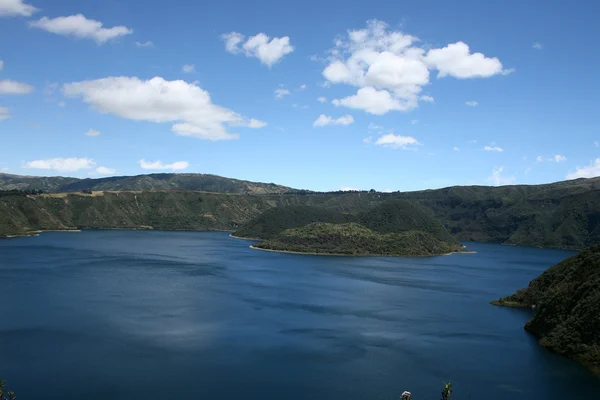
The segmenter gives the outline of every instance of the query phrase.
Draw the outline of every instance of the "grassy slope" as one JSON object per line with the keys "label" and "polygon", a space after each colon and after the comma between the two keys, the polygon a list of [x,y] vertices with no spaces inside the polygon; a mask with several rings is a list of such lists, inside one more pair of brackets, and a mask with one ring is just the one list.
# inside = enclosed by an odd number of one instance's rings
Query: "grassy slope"
{"label": "grassy slope", "polygon": [[600,370],[600,245],[596,245],[582,251],[576,255],[550,268],[530,283],[528,287],[492,303],[499,305],[530,307],[535,306],[536,311],[533,317],[525,326],[527,330],[540,338],[540,343],[555,352],[577,359],[593,369]]}
{"label": "grassy slope", "polygon": [[349,223],[337,224],[317,222],[297,228],[287,229],[272,239],[260,243],[254,246],[261,248],[272,250],[322,254],[357,255],[377,255],[418,256],[442,254],[460,250],[457,244],[442,242],[429,233],[414,230],[401,233],[379,233],[356,223]]}

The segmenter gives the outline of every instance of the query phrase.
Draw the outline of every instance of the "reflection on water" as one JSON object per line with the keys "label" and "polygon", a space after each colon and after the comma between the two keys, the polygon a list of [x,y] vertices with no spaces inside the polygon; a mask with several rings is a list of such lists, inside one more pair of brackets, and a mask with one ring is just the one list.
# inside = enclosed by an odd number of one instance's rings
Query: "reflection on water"
{"label": "reflection on water", "polygon": [[510,399],[544,400],[560,392],[579,399],[595,399],[600,387],[600,381],[574,362],[549,353],[521,329],[530,312],[490,306],[488,302],[525,285],[547,267],[571,254],[561,251],[479,244],[468,245],[478,254],[417,258],[369,258],[302,256],[249,250],[249,242],[229,238],[226,233],[127,231],[88,231],[77,234],[46,233],[39,237],[0,241],[0,279],[3,299],[0,303],[0,374],[23,399],[178,399],[397,399],[403,390],[410,390],[417,399],[437,399],[443,379],[454,382],[456,399]]}

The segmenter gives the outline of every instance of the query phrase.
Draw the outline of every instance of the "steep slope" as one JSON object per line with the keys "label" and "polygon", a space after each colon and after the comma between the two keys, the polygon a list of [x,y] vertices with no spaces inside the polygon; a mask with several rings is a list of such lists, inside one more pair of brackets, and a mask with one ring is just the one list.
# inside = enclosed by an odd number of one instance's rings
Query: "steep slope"
{"label": "steep slope", "polygon": [[539,343],[553,351],[576,359],[594,369],[600,370],[600,245],[595,245],[584,250],[547,270],[531,282],[528,287],[512,295],[493,302],[493,304],[517,307],[535,307],[534,317],[526,323],[525,329],[541,339]]}
{"label": "steep slope", "polygon": [[543,185],[489,187],[479,186],[454,187],[441,189],[397,194],[400,197],[417,202],[429,209],[437,220],[441,221],[449,231],[461,240],[467,240],[536,246],[578,249],[597,243],[600,239],[600,178],[565,181]]}
{"label": "steep slope", "polygon": [[272,238],[286,229],[300,227],[315,222],[342,223],[351,221],[355,219],[352,215],[344,214],[321,207],[301,205],[290,205],[292,206],[277,207],[266,211],[243,225],[235,231],[234,235],[239,237],[267,239]]}
{"label": "steep slope", "polygon": [[[600,178],[567,181],[544,185],[491,187],[476,186],[456,187],[407,193],[347,192],[317,193],[305,191],[290,191],[283,193],[253,194],[263,189],[253,189],[245,194],[261,205],[248,219],[237,219],[225,225],[221,224],[219,229],[229,229],[237,223],[242,223],[266,210],[277,206],[298,205],[315,206],[338,213],[360,215],[387,201],[404,199],[420,205],[423,211],[432,216],[458,239],[548,247],[580,249],[600,241]],[[60,178],[31,178],[17,177],[21,179],[41,180],[38,184],[49,190],[51,180]],[[155,175],[145,175],[130,178],[134,180],[149,178],[151,183],[144,183],[144,187],[151,187],[156,182]],[[146,196],[154,196],[152,191],[137,192],[138,201],[145,201]],[[0,174],[0,178],[14,186],[19,183],[9,176]],[[214,203],[215,209],[204,208],[203,212],[219,214],[218,204]],[[222,186],[217,190],[246,190],[236,186],[232,187]],[[35,228],[35,223],[12,228],[22,232],[26,227]],[[251,199],[241,200],[236,198],[225,201],[234,204],[243,203]],[[173,194],[180,204],[186,197],[180,194]],[[107,178],[106,184],[118,187],[113,178]],[[159,176],[180,176],[177,174],[155,174]],[[53,211],[45,208],[44,212],[54,216]],[[8,231],[0,225],[0,233]],[[74,182],[66,182],[73,189]],[[120,211],[108,208],[107,212]],[[369,226],[373,230],[377,230],[377,226]],[[22,200],[30,203],[29,197]],[[89,207],[95,207],[92,200]],[[44,199],[39,206],[44,207]],[[253,236],[245,232],[244,236]],[[105,200],[98,200],[100,205]],[[64,221],[65,226],[71,222]],[[99,180],[88,180],[93,183]]]}
{"label": "steep slope", "polygon": [[366,255],[391,256],[428,256],[442,254],[460,250],[460,246],[456,243],[442,242],[429,233],[425,232],[412,230],[400,233],[381,233],[375,232],[357,223],[349,223],[337,224],[317,222],[297,228],[287,229],[271,239],[260,243],[253,246],[262,249],[313,254],[353,255],[354,256]]}
{"label": "steep slope", "polygon": [[260,183],[234,179],[208,174],[174,174],[165,173],[131,176],[110,177],[93,179],[83,179],[59,177],[31,177],[15,175],[0,174],[0,190],[18,189],[23,190],[41,190],[48,192],[112,191],[137,190],[194,190],[223,193],[247,193],[262,194],[285,193],[291,191],[291,188],[271,183]]}

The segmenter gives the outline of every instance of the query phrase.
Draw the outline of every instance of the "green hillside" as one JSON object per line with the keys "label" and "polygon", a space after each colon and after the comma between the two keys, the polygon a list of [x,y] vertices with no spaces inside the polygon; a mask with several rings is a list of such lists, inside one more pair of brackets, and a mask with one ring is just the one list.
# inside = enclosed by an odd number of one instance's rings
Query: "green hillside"
{"label": "green hillside", "polygon": [[228,178],[209,174],[167,173],[130,176],[122,176],[91,179],[83,179],[59,177],[33,177],[4,174],[0,173],[0,190],[41,190],[52,193],[65,192],[98,191],[157,190],[192,190],[223,193],[246,193],[261,194],[284,193],[294,190],[290,188],[272,183],[260,183]]}
{"label": "green hillside", "polygon": [[337,224],[317,222],[297,228],[287,229],[272,239],[260,243],[253,246],[263,249],[306,253],[348,255],[356,256],[365,255],[398,256],[426,256],[442,254],[460,250],[460,245],[454,243],[442,242],[429,233],[414,230],[401,233],[379,233],[356,223]]}
{"label": "green hillside", "polygon": [[286,229],[300,227],[315,222],[342,223],[351,221],[355,219],[352,215],[339,213],[339,212],[316,206],[296,205],[277,207],[267,210],[245,224],[235,231],[234,235],[239,237],[267,239],[272,238]]}
{"label": "green hillside", "polygon": [[553,351],[576,359],[588,366],[600,371],[600,245],[596,245],[582,251],[547,270],[531,282],[527,288],[518,291],[512,295],[493,302],[496,305],[535,308],[534,317],[525,325],[525,329],[539,338],[542,345]]}
{"label": "green hillside", "polygon": [[[286,218],[271,224],[268,217],[256,222],[255,226],[244,226],[239,229],[246,236],[253,236],[252,232],[261,231],[258,235],[271,236],[277,231],[320,220],[327,222],[359,222],[377,232],[380,228],[365,221],[353,220],[350,215],[361,215],[390,200],[408,200],[442,225],[457,239],[559,248],[580,249],[600,241],[600,178],[574,180],[545,185],[489,187],[470,186],[411,192],[380,193],[374,192],[340,192],[320,193],[292,190],[279,193],[265,193],[271,184],[261,184],[256,188],[240,181],[217,177],[223,185],[205,186],[211,193],[177,189],[107,192],[102,196],[91,196],[80,193],[60,195],[52,200],[47,196],[8,196],[0,191],[0,234],[17,233],[49,226],[85,226],[122,227],[145,225],[178,229],[235,229],[265,211],[281,206],[318,206],[321,213],[330,212],[345,214],[342,221],[308,217],[297,218],[303,223],[289,225]],[[37,183],[30,188],[38,187],[46,191],[53,191],[57,180],[68,187],[80,181],[123,188],[128,179],[148,188],[158,181],[165,183],[195,178],[198,174],[161,174],[88,180],[69,181],[70,178],[31,178],[0,174],[0,187],[13,187],[23,180]],[[197,198],[209,196],[213,200],[198,207]],[[137,209],[135,201],[144,207]],[[270,224],[262,233],[261,227]],[[304,211],[291,215],[311,213]],[[140,180],[150,180],[142,185]],[[119,181],[124,186],[116,186]]]}

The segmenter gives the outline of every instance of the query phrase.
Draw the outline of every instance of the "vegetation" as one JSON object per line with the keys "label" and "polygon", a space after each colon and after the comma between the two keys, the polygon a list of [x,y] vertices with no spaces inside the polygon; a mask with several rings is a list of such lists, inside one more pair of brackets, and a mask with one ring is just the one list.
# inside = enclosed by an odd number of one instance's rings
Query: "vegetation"
{"label": "vegetation", "polygon": [[5,392],[6,386],[6,385],[5,381],[1,380],[0,381],[0,400],[16,400],[16,397],[14,392],[9,391]]}
{"label": "vegetation", "polygon": [[339,223],[350,222],[355,219],[352,215],[339,213],[339,212],[316,206],[295,205],[272,208],[262,213],[239,228],[235,231],[234,235],[239,237],[267,239],[273,238],[285,230],[291,228],[300,227],[315,222]]}
{"label": "vegetation", "polygon": [[285,193],[294,190],[290,188],[272,183],[259,183],[227,178],[206,174],[180,174],[168,173],[99,178],[95,179],[83,179],[59,177],[35,177],[4,174],[0,173],[0,190],[42,190],[46,192],[55,192],[111,191],[132,190],[195,190],[224,193],[247,193],[260,194]]}
{"label": "vegetation", "polygon": [[[378,232],[394,230],[369,223],[378,215],[364,217],[365,213],[390,200],[406,200],[439,223],[456,239],[558,248],[580,249],[600,241],[600,178],[574,180],[545,185],[489,187],[477,186],[454,187],[414,192],[379,193],[374,191],[362,191],[319,193],[291,189],[273,184],[261,184],[201,174],[159,174],[91,179],[28,177],[0,174],[0,190],[42,190],[47,193],[59,191],[78,191],[72,194],[44,194],[40,196],[9,194],[0,196],[0,236],[18,234],[37,229],[61,229],[65,227],[124,228],[147,226],[163,229],[217,229],[236,230],[243,236],[270,238],[286,229],[305,225],[312,222],[356,222]],[[283,216],[277,211],[249,224],[245,224],[265,211],[282,206],[318,207],[318,210],[298,209]],[[387,224],[385,216],[379,222]]]}
{"label": "vegetation", "polygon": [[378,233],[356,223],[333,224],[320,222],[315,222],[299,228],[287,229],[272,239],[260,243],[254,246],[263,249],[307,253],[349,255],[415,256],[434,255],[442,254],[460,250],[460,245],[454,243],[442,242],[429,233],[415,230],[399,233]]}
{"label": "vegetation", "polygon": [[539,338],[542,345],[555,352],[576,359],[595,370],[600,370],[600,245],[596,245],[582,251],[547,270],[531,282],[527,288],[518,291],[513,295],[491,302],[496,305],[535,308],[534,317],[526,323],[525,329]]}

